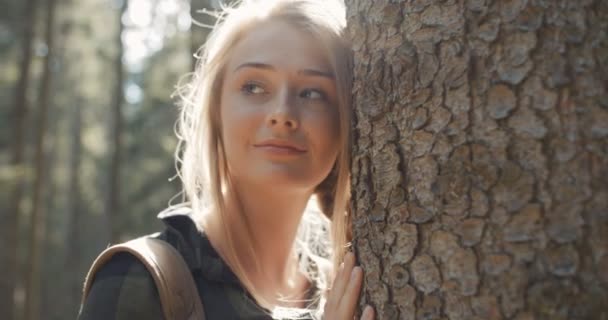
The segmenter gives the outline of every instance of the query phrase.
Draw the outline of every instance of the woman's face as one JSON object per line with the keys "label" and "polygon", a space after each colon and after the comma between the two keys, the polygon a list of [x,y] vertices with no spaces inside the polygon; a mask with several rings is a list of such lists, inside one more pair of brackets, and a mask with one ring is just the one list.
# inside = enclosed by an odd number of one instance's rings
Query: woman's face
{"label": "woman's face", "polygon": [[235,182],[245,183],[278,188],[284,191],[295,190],[311,192],[329,173],[339,152],[339,117],[335,79],[319,41],[309,34],[297,29],[285,21],[275,19],[258,24],[244,35],[234,47],[225,70],[221,94],[220,117],[223,141],[230,174]]}

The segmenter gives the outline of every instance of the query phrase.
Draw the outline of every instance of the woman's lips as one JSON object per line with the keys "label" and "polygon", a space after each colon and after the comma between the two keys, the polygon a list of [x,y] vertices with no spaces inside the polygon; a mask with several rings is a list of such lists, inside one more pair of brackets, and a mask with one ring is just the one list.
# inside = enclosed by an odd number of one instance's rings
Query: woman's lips
{"label": "woman's lips", "polygon": [[289,147],[280,146],[272,145],[259,145],[255,147],[266,152],[274,154],[287,155],[297,155],[305,153],[305,151],[299,150]]}
{"label": "woman's lips", "polygon": [[253,145],[257,148],[269,153],[283,155],[297,155],[305,153],[306,149],[294,143],[284,140],[267,140],[260,143]]}

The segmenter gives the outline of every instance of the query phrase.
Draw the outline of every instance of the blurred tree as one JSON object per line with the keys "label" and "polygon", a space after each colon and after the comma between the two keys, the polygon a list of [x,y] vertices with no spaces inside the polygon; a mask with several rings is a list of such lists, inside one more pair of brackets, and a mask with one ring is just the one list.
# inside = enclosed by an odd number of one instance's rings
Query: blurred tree
{"label": "blurred tree", "polygon": [[119,242],[118,224],[117,220],[121,215],[120,201],[121,187],[120,180],[122,155],[123,135],[123,125],[124,121],[123,116],[124,90],[124,68],[123,64],[124,50],[124,46],[122,38],[125,27],[123,17],[128,8],[129,3],[128,0],[121,0],[119,5],[118,16],[118,23],[119,27],[116,36],[116,44],[117,50],[115,60],[115,67],[114,72],[116,77],[113,97],[114,97],[112,113],[113,116],[110,128],[110,133],[112,137],[111,150],[110,154],[111,158],[108,178],[109,179],[105,212],[108,218],[109,237],[110,243],[115,243]]}
{"label": "blurred tree", "polygon": [[[64,260],[64,270],[73,270],[72,274],[78,274],[79,265],[81,264],[82,250],[81,241],[82,243],[81,230],[81,220],[84,215],[82,211],[80,190],[81,186],[80,171],[82,159],[82,144],[81,140],[82,124],[82,109],[83,105],[81,99],[76,99],[72,106],[71,121],[71,138],[70,157],[69,184],[68,189],[70,194],[68,207],[67,230],[65,240],[66,249],[67,253]],[[81,281],[75,281],[72,279],[63,279],[66,289],[66,297],[75,302],[79,300],[81,289]]]}
{"label": "blurred tree", "polygon": [[29,224],[29,246],[26,275],[25,319],[29,320],[38,319],[40,316],[39,312],[41,271],[41,249],[46,239],[46,208],[42,207],[43,203],[44,187],[47,168],[45,162],[44,150],[47,121],[47,115],[52,103],[51,92],[52,75],[51,64],[54,58],[54,36],[56,0],[48,0],[46,11],[45,30],[45,43],[47,50],[44,62],[38,106],[36,114],[35,157],[35,164],[32,207]]}
{"label": "blurred tree", "polygon": [[[78,306],[83,278],[93,256],[107,246],[109,237],[102,218],[104,202],[107,193],[109,154],[111,141],[106,133],[110,130],[107,119],[111,119],[115,73],[109,72],[115,64],[115,33],[119,26],[115,23],[117,14],[116,2],[89,0],[61,0],[61,9],[56,14],[56,33],[53,83],[54,103],[46,138],[54,143],[47,166],[52,187],[47,193],[47,216],[48,230],[45,243],[43,277],[41,284],[41,313],[49,320],[75,318]],[[76,135],[79,119],[80,136]]]}
{"label": "blurred tree", "polygon": [[379,319],[590,319],[608,319],[608,81],[608,2],[599,0],[563,1],[392,1],[348,0],[347,18],[355,55],[354,107],[352,177],[354,246],[366,275],[362,302],[375,305]]}
{"label": "blurred tree", "polygon": [[122,229],[124,235],[134,236],[144,231],[151,232],[158,229],[162,226],[154,219],[154,215],[166,207],[170,199],[179,192],[179,179],[174,179],[171,183],[167,180],[174,176],[176,172],[172,155],[177,143],[173,128],[179,112],[170,98],[180,77],[190,71],[190,35],[186,33],[181,33],[165,39],[163,49],[146,60],[146,67],[136,78],[141,78],[140,84],[145,95],[142,101],[135,105],[129,107],[137,110],[127,120],[128,132],[125,145],[125,156],[128,160],[125,164],[125,173],[122,180],[128,188],[125,192],[125,200],[124,208],[129,214],[123,221],[124,225]]}
{"label": "blurred tree", "polygon": [[26,176],[24,159],[25,139],[25,124],[27,117],[28,107],[27,94],[30,81],[30,71],[32,52],[32,46],[34,39],[35,14],[37,9],[37,0],[27,0],[23,8],[23,20],[22,51],[19,72],[19,78],[15,90],[14,103],[11,116],[12,131],[10,173],[8,185],[12,188],[10,195],[6,200],[7,206],[0,211],[0,218],[3,222],[0,226],[0,265],[5,266],[4,272],[0,277],[0,319],[14,319],[14,295],[17,276],[17,236],[20,215],[22,211],[21,202],[23,197],[24,185]]}

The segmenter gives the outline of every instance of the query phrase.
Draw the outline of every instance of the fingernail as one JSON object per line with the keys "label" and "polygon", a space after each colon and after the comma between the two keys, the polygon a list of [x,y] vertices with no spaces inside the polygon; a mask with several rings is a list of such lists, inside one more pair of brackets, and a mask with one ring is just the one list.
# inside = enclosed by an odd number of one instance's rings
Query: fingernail
{"label": "fingernail", "polygon": [[368,305],[369,306],[366,306],[363,312],[363,314],[362,318],[366,320],[371,319],[372,315],[372,307]]}
{"label": "fingernail", "polygon": [[361,270],[360,267],[354,267],[351,273],[351,280],[354,280],[355,279],[357,275],[360,271]]}

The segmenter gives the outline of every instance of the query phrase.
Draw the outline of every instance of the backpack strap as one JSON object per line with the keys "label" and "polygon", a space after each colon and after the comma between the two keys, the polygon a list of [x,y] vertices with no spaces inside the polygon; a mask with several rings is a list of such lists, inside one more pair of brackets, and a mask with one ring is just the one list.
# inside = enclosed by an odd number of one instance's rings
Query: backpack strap
{"label": "backpack strap", "polygon": [[81,306],[83,305],[92,285],[96,272],[117,253],[126,251],[141,261],[153,278],[158,291],[165,320],[205,320],[203,308],[200,297],[190,270],[179,252],[172,246],[163,240],[147,237],[143,237],[109,247],[97,257],[86,276]]}

